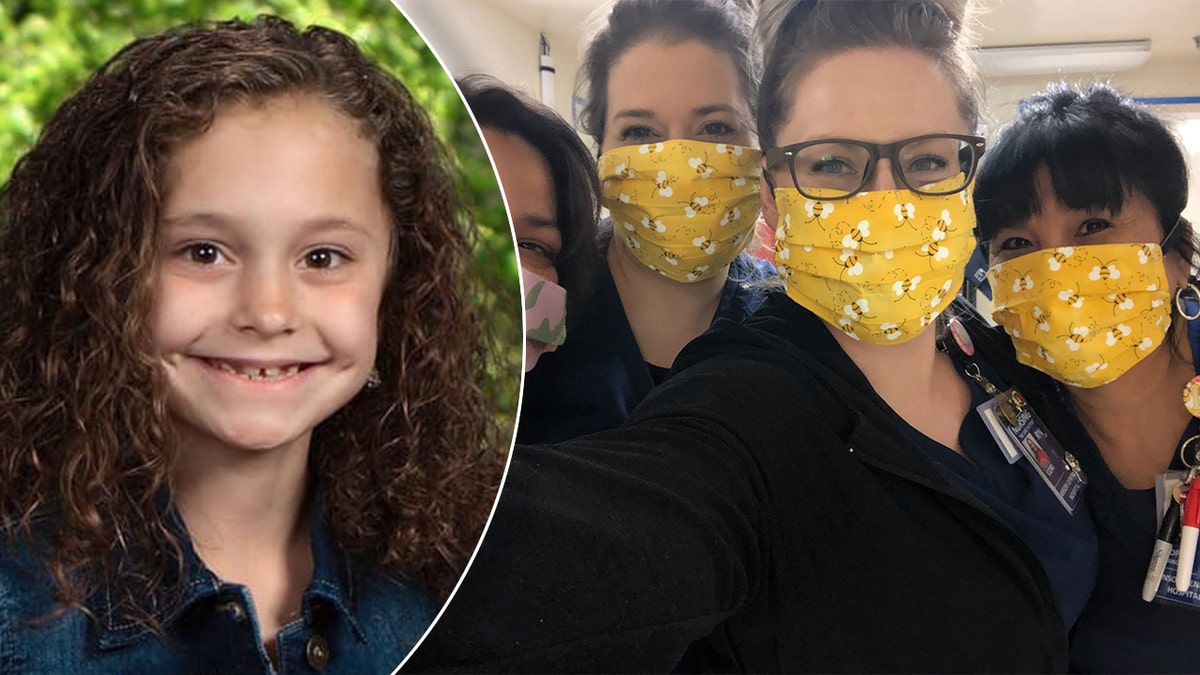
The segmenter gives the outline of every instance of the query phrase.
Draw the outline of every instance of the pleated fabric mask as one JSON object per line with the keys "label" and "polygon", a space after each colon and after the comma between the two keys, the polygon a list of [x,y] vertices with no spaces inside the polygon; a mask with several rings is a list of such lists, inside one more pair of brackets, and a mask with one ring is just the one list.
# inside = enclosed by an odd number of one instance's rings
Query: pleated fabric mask
{"label": "pleated fabric mask", "polygon": [[[970,185],[959,193],[937,196],[922,195],[906,189],[864,192],[846,198],[828,201],[806,197],[794,188],[777,188],[774,192],[779,218],[776,236],[776,265],[790,298],[853,338],[872,344],[900,344],[915,337],[949,305],[962,286],[965,267],[976,245],[974,212]],[[933,192],[943,185],[961,185],[962,176],[929,186]],[[823,190],[806,188],[806,192],[821,198]]]}
{"label": "pleated fabric mask", "polygon": [[632,254],[646,266],[675,281],[685,283],[702,280],[732,262],[750,241],[760,209],[759,190],[761,152],[755,149],[736,145],[678,139],[656,143],[616,148],[603,154],[597,162],[602,185],[602,201],[614,220],[614,236],[623,236]]}

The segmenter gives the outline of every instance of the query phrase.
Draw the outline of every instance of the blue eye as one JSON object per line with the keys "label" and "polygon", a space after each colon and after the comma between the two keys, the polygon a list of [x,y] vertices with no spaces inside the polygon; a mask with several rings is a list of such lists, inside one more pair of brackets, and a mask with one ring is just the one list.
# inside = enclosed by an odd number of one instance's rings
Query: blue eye
{"label": "blue eye", "polygon": [[721,121],[713,121],[705,124],[701,130],[701,135],[718,136],[727,136],[734,134],[734,129],[732,125]]}
{"label": "blue eye", "polygon": [[622,140],[641,139],[651,138],[656,133],[649,127],[641,125],[628,127],[621,132],[620,137]]}
{"label": "blue eye", "polygon": [[858,172],[844,159],[837,157],[826,157],[812,163],[807,172],[811,174],[857,174]]}
{"label": "blue eye", "polygon": [[921,172],[926,173],[939,172],[945,169],[950,163],[944,158],[934,155],[924,155],[913,160],[909,163],[907,171]]}

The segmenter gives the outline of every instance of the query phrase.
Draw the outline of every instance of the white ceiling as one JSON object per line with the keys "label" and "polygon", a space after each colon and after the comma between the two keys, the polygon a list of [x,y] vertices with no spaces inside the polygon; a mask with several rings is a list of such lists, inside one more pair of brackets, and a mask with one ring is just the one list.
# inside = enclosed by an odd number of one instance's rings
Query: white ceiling
{"label": "white ceiling", "polygon": [[985,0],[979,23],[982,47],[1077,42],[1150,39],[1153,59],[1200,58],[1193,37],[1200,34],[1200,3],[1193,0]]}
{"label": "white ceiling", "polygon": [[520,21],[541,31],[561,35],[582,35],[586,32],[584,28],[590,14],[608,3],[603,0],[492,0],[504,11]]}
{"label": "white ceiling", "polygon": [[[1200,59],[1193,37],[1200,34],[1200,0],[978,0],[980,46],[1002,46],[1074,42],[1151,39],[1153,60],[1159,61],[1185,58]],[[508,14],[535,29],[562,37],[572,35],[582,36],[586,34],[584,26],[590,16],[605,0],[493,0]]]}

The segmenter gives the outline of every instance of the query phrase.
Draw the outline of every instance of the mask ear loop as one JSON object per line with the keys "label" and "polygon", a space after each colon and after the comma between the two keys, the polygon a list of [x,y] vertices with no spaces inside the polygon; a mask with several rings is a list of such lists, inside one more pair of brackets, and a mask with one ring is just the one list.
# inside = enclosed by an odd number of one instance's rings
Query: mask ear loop
{"label": "mask ear loop", "polygon": [[1163,238],[1160,247],[1165,251],[1173,247],[1175,243],[1176,235],[1179,231],[1182,225],[1188,222],[1180,215],[1170,229]]}
{"label": "mask ear loop", "polygon": [[[1174,298],[1175,309],[1182,318],[1189,321],[1200,318],[1200,289],[1189,279],[1187,284],[1177,289]],[[1161,245],[1164,255],[1174,245],[1182,226],[1189,223],[1186,219],[1180,216],[1172,227],[1164,237]],[[1188,304],[1195,307],[1194,311],[1188,312]]]}
{"label": "mask ear loop", "polygon": [[766,182],[769,191],[773,194],[776,187],[766,164],[765,156],[761,162],[761,177]]}

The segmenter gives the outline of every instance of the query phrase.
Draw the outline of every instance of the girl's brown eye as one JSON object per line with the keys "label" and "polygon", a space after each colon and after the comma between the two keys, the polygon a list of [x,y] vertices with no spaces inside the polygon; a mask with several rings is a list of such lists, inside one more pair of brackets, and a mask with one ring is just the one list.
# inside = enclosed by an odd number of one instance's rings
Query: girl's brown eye
{"label": "girl's brown eye", "polygon": [[199,243],[188,246],[185,250],[185,252],[191,262],[207,265],[214,264],[219,261],[221,255],[219,250],[215,245],[208,243]]}
{"label": "girl's brown eye", "polygon": [[319,250],[308,253],[307,262],[310,267],[323,268],[329,267],[332,263],[332,253],[326,250]]}
{"label": "girl's brown eye", "polygon": [[306,267],[314,269],[330,269],[338,267],[346,261],[346,256],[339,251],[329,248],[318,248],[307,252],[304,257],[304,263]]}

